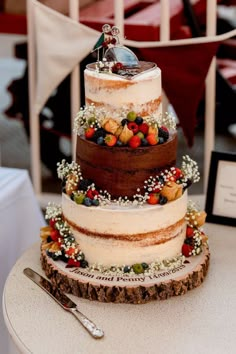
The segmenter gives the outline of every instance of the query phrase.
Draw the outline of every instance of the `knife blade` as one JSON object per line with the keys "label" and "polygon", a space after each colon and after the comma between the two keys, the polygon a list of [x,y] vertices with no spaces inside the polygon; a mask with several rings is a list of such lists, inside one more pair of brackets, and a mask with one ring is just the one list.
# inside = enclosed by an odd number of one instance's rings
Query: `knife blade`
{"label": "knife blade", "polygon": [[102,338],[104,335],[104,331],[99,328],[90,320],[83,314],[79,311],[77,305],[62,291],[45,278],[30,268],[24,268],[23,273],[54,299],[64,310],[68,311],[74,315],[93,338],[98,339]]}

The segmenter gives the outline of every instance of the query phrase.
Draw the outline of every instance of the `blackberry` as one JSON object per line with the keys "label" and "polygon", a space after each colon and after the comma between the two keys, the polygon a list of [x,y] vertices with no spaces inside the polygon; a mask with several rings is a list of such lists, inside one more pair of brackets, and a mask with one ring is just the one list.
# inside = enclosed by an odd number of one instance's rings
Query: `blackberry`
{"label": "blackberry", "polygon": [[98,138],[103,137],[103,139],[106,135],[106,131],[102,128],[98,128],[95,132],[93,136],[93,140],[92,138],[93,141],[97,142]]}
{"label": "blackberry", "polygon": [[158,131],[158,136],[164,138],[164,141],[167,141],[169,138],[169,133],[168,131],[161,128],[159,128]]}
{"label": "blackberry", "polygon": [[79,189],[85,191],[87,191],[87,189],[93,182],[89,179],[82,179],[79,183]]}

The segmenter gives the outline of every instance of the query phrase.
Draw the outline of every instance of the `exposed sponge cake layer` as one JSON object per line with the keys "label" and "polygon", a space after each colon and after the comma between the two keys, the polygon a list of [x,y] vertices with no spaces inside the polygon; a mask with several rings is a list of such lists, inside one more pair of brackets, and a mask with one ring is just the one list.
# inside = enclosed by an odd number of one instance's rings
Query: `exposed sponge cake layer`
{"label": "exposed sponge cake layer", "polygon": [[107,116],[118,120],[122,120],[122,111],[135,111],[137,115],[144,116],[154,114],[158,115],[162,112],[161,95],[162,97],[161,76],[161,70],[155,66],[151,69],[143,72],[129,80],[123,78],[117,75],[110,75],[106,73],[97,72],[96,70],[86,69],[84,73],[85,79],[85,97],[87,105],[93,103],[98,107],[102,107],[105,111]]}
{"label": "exposed sponge cake layer", "polygon": [[69,197],[63,194],[62,199],[62,210],[64,216],[71,228],[76,239],[86,256],[89,263],[98,263],[106,265],[118,264],[116,265],[131,264],[137,262],[145,262],[149,263],[155,261],[173,257],[179,254],[185,237],[186,229],[185,217],[187,201],[187,193],[184,193],[182,197],[163,206],[158,205],[154,206],[146,205],[140,208],[130,206],[125,208],[113,204],[108,206],[100,207],[87,207],[75,204]]}

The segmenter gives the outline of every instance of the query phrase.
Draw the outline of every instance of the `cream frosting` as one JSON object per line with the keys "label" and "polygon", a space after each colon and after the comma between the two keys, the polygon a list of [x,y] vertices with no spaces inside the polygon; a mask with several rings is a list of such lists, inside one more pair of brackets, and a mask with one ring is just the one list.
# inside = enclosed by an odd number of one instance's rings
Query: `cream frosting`
{"label": "cream frosting", "polygon": [[[99,263],[108,266],[115,264],[119,265],[130,264],[138,262],[151,262],[173,257],[179,254],[186,234],[186,227],[185,222],[179,222],[185,217],[187,206],[187,191],[178,199],[168,203],[163,206],[157,205],[144,205],[140,207],[135,206],[121,207],[113,203],[107,206],[89,207],[82,205],[78,205],[74,202],[65,194],[62,195],[62,212],[67,221],[70,225],[76,240],[85,254],[89,263]],[[168,240],[162,240],[158,232],[163,230],[163,238],[165,231],[168,227],[170,228]],[[138,235],[144,234],[141,240],[127,240],[127,235]],[[161,243],[155,244],[155,231],[157,234],[156,238]]]}

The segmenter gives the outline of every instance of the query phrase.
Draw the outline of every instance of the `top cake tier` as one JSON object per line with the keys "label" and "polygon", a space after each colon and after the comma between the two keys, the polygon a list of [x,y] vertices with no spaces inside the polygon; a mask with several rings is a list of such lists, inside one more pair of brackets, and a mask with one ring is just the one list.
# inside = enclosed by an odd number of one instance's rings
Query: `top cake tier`
{"label": "top cake tier", "polygon": [[84,72],[86,105],[85,111],[80,111],[76,153],[76,162],[80,165],[83,177],[94,182],[97,188],[108,191],[112,198],[126,197],[131,198],[139,191],[143,193],[145,181],[151,176],[155,176],[163,170],[175,165],[177,146],[177,136],[175,130],[165,126],[162,114],[161,92],[162,88],[161,81],[161,71],[154,63],[146,62],[139,62],[135,68],[119,67],[118,71],[114,70],[115,63],[111,69],[109,62],[104,61],[105,68],[99,67],[97,63],[89,64]]}
{"label": "top cake tier", "polygon": [[135,76],[128,76],[129,70],[124,71],[124,76],[120,75],[104,73],[96,70],[96,64],[94,63],[88,65],[84,73],[85,79],[85,95],[86,105],[94,104],[96,107],[103,108],[107,115],[107,117],[113,118],[119,121],[122,119],[122,112],[134,111],[139,116],[148,116],[152,114],[158,115],[162,113],[162,109],[161,94],[162,90],[161,79],[161,71],[154,63],[146,62],[139,62],[139,67],[135,69]]}

